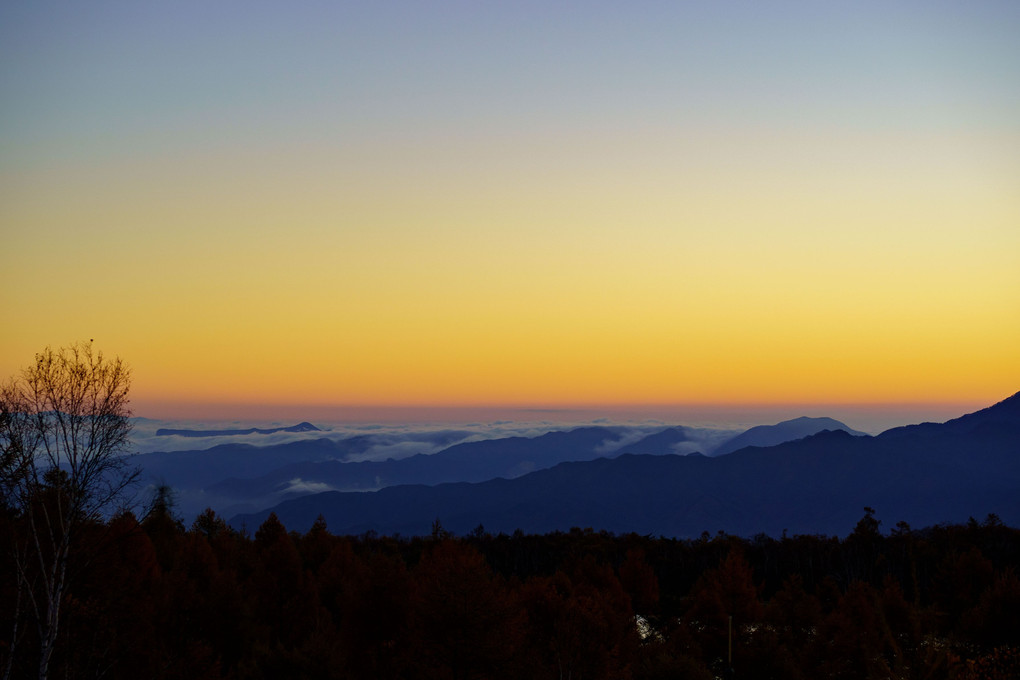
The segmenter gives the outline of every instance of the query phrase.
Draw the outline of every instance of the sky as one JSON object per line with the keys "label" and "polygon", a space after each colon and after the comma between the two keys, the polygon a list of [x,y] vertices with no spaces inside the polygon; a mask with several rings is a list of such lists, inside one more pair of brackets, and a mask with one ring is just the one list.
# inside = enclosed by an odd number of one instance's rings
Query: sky
{"label": "sky", "polygon": [[0,377],[13,375],[41,349],[87,339],[132,365],[134,410],[141,415],[235,416],[245,409],[416,406],[650,404],[991,404],[1020,390],[1020,21],[1020,3],[1008,2],[439,2],[0,3]]}

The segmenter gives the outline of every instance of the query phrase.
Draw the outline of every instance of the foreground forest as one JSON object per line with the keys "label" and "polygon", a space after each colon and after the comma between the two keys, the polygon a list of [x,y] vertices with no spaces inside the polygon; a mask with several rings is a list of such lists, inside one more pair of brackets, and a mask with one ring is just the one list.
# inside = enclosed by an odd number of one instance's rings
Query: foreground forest
{"label": "foreground forest", "polygon": [[[729,616],[733,616],[732,665],[735,678],[819,678],[1002,679],[1020,677],[1020,532],[990,516],[983,521],[914,530],[902,523],[885,533],[870,508],[848,537],[798,536],[741,538],[720,534],[687,541],[577,529],[543,535],[489,534],[481,526],[469,535],[454,538],[436,520],[432,537],[333,536],[323,521],[304,534],[289,531],[272,515],[252,535],[234,530],[210,510],[185,527],[165,498],[158,498],[142,522],[129,513],[84,527],[73,545],[59,637],[49,666],[53,678],[692,678],[726,677]],[[0,575],[0,661],[10,678],[31,677],[37,664],[38,639],[10,560],[3,560]],[[15,545],[23,526],[14,512],[5,511],[0,520],[0,545]]]}

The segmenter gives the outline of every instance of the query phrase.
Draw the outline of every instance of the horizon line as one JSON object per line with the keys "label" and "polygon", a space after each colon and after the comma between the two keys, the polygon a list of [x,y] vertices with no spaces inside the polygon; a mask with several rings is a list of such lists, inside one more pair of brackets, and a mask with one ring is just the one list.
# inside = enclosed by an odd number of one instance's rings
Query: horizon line
{"label": "horizon line", "polygon": [[791,414],[812,416],[833,414],[819,412],[835,410],[872,418],[886,414],[892,418],[954,418],[995,404],[1012,395],[1006,395],[998,399],[984,401],[975,399],[946,400],[874,401],[694,402],[541,403],[473,404],[442,403],[368,404],[184,402],[167,400],[134,400],[132,416],[157,420],[195,420],[199,421],[246,420],[254,421],[290,419],[357,422],[378,421],[423,421],[428,422],[497,419],[513,414],[534,418],[613,416],[622,418],[675,419],[679,417],[728,418]]}

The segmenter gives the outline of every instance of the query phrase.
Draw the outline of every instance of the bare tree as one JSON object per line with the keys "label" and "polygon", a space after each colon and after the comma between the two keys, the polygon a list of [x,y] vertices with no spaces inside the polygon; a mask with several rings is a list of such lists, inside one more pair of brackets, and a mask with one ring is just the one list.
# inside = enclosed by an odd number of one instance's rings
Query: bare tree
{"label": "bare tree", "polygon": [[[83,525],[103,519],[103,514],[111,510],[138,475],[126,457],[130,427],[128,400],[131,373],[118,357],[108,361],[89,341],[54,350],[49,348],[36,355],[35,363],[0,388],[0,485],[7,510],[14,515],[18,529],[10,549],[17,580],[17,607],[24,607],[37,629],[39,644],[38,678],[46,679],[61,623],[61,611],[71,572],[74,542]],[[16,615],[14,632],[4,670],[4,678],[10,677],[14,664],[20,616]]]}

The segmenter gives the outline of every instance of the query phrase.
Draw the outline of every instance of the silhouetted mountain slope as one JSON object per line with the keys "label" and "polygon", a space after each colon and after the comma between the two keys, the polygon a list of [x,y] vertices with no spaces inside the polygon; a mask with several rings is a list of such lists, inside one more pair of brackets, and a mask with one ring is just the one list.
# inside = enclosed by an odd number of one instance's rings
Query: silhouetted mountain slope
{"label": "silhouetted mountain slope", "polygon": [[801,417],[771,425],[766,425],[753,427],[727,441],[713,451],[712,455],[724,455],[748,446],[771,446],[813,435],[825,430],[842,430],[857,436],[864,436],[865,433],[853,430],[839,421],[825,417]]}
{"label": "silhouetted mountain slope", "polygon": [[[482,523],[489,531],[545,532],[575,526],[672,536],[691,536],[721,530],[740,535],[794,533],[847,534],[868,504],[890,525],[903,519],[916,527],[996,513],[1008,524],[1020,523],[1020,420],[1009,400],[990,409],[943,424],[896,429],[877,437],[855,437],[844,431],[827,431],[768,448],[748,447],[722,457],[625,455],[614,458],[562,464],[512,480],[420,486],[399,486],[364,494],[330,493],[308,496],[282,503],[273,509],[288,528],[305,531],[321,512],[334,533],[359,533],[370,529],[384,533],[427,534],[434,518],[440,518],[446,528],[461,534]],[[233,517],[232,524],[256,528],[269,513]]]}
{"label": "silhouetted mountain slope", "polygon": [[987,408],[941,423],[924,423],[893,428],[882,433],[878,436],[884,438],[894,438],[907,435],[915,435],[923,433],[934,433],[951,432],[957,434],[965,434],[981,428],[1016,425],[1020,420],[1020,391],[1010,397]]}
{"label": "silhouetted mountain slope", "polygon": [[252,428],[237,430],[206,430],[184,429],[171,429],[161,428],[156,431],[156,436],[170,436],[193,437],[197,438],[206,437],[235,436],[255,434],[266,435],[282,432],[297,433],[316,431],[322,430],[307,422],[303,422],[297,425],[267,429]]}

